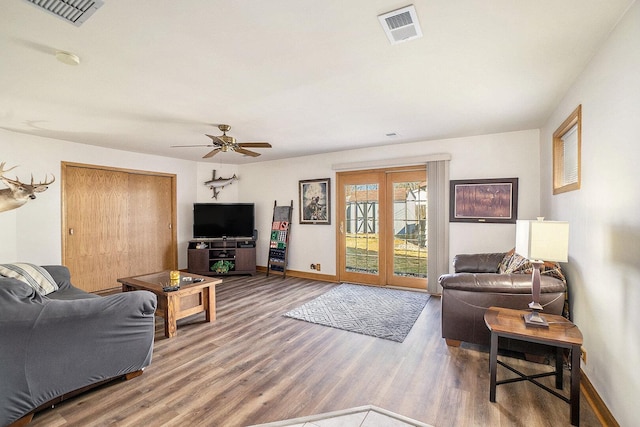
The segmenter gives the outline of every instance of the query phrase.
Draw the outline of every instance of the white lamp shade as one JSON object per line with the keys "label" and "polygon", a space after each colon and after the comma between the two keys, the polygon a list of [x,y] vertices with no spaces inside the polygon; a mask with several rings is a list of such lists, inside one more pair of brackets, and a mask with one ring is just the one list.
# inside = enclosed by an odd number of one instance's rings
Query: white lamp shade
{"label": "white lamp shade", "polygon": [[531,260],[537,260],[561,262],[568,262],[568,256],[569,222],[560,221],[521,220],[516,220],[516,252],[522,256]]}

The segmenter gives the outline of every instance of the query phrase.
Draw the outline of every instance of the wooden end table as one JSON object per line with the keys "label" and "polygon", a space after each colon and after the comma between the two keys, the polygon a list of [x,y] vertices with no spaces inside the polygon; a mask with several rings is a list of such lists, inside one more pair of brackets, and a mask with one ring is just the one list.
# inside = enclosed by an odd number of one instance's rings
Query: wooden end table
{"label": "wooden end table", "polygon": [[[215,307],[216,303],[215,294],[215,285],[222,283],[220,279],[188,273],[181,273],[180,287],[177,291],[165,292],[162,287],[170,283],[169,271],[117,279],[121,283],[123,292],[138,290],[146,290],[154,293],[157,297],[158,304],[156,314],[164,318],[165,337],[170,338],[177,334],[177,320],[199,313],[204,312],[206,322],[213,322],[216,316]],[[203,280],[201,282],[183,281],[184,276]]]}
{"label": "wooden end table", "polygon": [[[572,425],[579,425],[580,391],[580,355],[583,338],[581,333],[577,326],[562,316],[547,314],[540,314],[550,323],[548,328],[526,326],[522,317],[529,311],[518,310],[496,307],[491,307],[485,312],[484,319],[486,324],[491,333],[490,364],[490,402],[496,402],[496,385],[526,380],[531,382],[570,404],[570,416]],[[498,347],[498,341],[500,337],[505,337],[518,340],[549,345],[556,348],[556,362],[555,371],[533,375],[525,375],[497,359]],[[556,389],[563,389],[563,369],[562,352],[564,348],[571,349],[571,375],[570,394],[569,398],[540,383],[535,379],[547,376],[556,375]],[[502,365],[520,377],[500,381],[496,381],[498,364]]]}

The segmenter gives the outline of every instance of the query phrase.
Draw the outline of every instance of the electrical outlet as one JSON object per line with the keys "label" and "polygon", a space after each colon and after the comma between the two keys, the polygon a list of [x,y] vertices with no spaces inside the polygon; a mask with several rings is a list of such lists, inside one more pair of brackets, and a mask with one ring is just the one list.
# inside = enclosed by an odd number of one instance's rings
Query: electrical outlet
{"label": "electrical outlet", "polygon": [[580,356],[584,364],[588,363],[587,362],[587,353],[585,348],[583,347],[581,347],[581,354]]}
{"label": "electrical outlet", "polygon": [[316,271],[320,271],[321,269],[321,264],[317,263],[315,266]]}

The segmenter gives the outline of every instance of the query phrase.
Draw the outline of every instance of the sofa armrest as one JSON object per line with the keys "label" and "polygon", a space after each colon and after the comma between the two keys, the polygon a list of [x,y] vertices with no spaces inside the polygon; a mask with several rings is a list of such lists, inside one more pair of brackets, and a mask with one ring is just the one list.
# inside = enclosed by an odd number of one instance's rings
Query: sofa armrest
{"label": "sofa armrest", "polygon": [[505,253],[482,253],[478,254],[459,254],[454,257],[453,263],[454,271],[457,273],[497,273],[499,266],[505,255]]}
{"label": "sofa armrest", "polygon": [[61,265],[46,265],[42,266],[53,278],[60,289],[66,289],[72,285],[70,279],[71,281],[70,273],[69,269],[65,266]]}
{"label": "sofa armrest", "polygon": [[58,290],[47,295],[47,298],[59,300],[69,300],[93,298],[100,298],[100,296],[93,293],[89,293],[74,286],[70,280],[70,271],[66,266],[60,265],[54,265],[50,266],[43,266],[49,273],[56,282],[58,286]]}

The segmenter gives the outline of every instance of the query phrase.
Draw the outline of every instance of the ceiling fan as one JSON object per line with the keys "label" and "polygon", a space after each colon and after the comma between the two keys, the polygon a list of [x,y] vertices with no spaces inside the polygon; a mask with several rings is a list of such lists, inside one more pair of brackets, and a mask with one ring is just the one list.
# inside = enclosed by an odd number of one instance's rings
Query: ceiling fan
{"label": "ceiling fan", "polygon": [[203,156],[203,158],[210,158],[220,152],[225,152],[232,151],[253,157],[260,156],[260,153],[245,149],[248,148],[272,148],[271,144],[264,142],[251,142],[237,143],[235,138],[225,134],[232,128],[228,125],[224,124],[219,124],[218,129],[224,133],[221,136],[205,135],[212,139],[212,144],[186,145],[175,145],[171,147],[215,147],[214,149]]}

